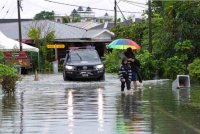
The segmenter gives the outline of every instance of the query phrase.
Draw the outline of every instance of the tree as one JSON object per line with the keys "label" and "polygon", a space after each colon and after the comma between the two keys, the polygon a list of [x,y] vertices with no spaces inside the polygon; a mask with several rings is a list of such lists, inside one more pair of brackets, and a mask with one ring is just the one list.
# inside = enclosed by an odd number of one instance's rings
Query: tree
{"label": "tree", "polygon": [[[152,6],[152,43],[153,45],[152,60],[156,60],[158,64],[158,71],[161,77],[170,78],[174,78],[178,74],[188,74],[188,65],[194,61],[192,60],[200,56],[200,40],[199,36],[200,30],[200,7],[199,9],[200,1],[153,1]],[[112,28],[112,30],[115,34],[115,38],[129,38],[133,40],[142,45],[142,51],[140,51],[144,56],[144,50],[148,50],[148,33],[147,20],[142,21],[144,22],[138,23],[133,23],[132,25],[128,26],[117,25],[116,27]]]}
{"label": "tree", "polygon": [[48,12],[50,11],[41,11],[41,12],[37,14],[34,16],[34,20],[46,20],[46,19],[50,20],[54,20],[55,16],[55,15],[54,11]]}
{"label": "tree", "polygon": [[[40,49],[40,69],[44,71],[48,71],[45,69],[49,69],[50,65],[50,61],[49,63],[48,58],[52,57],[54,54],[52,49],[47,49],[47,44],[53,42],[55,38],[55,33],[52,26],[47,22],[46,21],[38,23],[37,22],[34,24],[32,26],[29,30],[28,35],[30,38],[34,40],[34,45]],[[37,60],[33,63],[35,63],[35,68],[39,68],[37,66]]]}
{"label": "tree", "polygon": [[63,17],[63,23],[70,23],[70,18],[68,17]]}

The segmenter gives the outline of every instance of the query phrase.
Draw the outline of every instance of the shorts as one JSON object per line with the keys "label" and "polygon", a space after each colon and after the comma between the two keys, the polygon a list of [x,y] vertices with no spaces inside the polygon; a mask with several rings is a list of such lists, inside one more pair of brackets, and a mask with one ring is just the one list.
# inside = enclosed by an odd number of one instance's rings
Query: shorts
{"label": "shorts", "polygon": [[137,81],[137,73],[136,72],[132,72],[132,79],[130,80],[134,81]]}

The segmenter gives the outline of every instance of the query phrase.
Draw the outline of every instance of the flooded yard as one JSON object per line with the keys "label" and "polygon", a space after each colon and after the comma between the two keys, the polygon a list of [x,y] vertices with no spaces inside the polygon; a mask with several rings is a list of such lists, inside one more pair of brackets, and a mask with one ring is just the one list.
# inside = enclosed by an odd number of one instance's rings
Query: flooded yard
{"label": "flooded yard", "polygon": [[18,82],[16,92],[14,96],[5,96],[1,94],[0,99],[0,133],[3,134],[193,134],[200,133],[200,85],[198,84],[191,83],[191,88],[182,90],[178,89],[172,90],[171,83],[173,82],[169,80],[148,81],[144,81],[144,88],[132,93],[127,92],[123,93],[120,92],[120,83],[117,76],[108,74],[107,73],[105,82],[85,82],[63,81],[62,74],[51,74],[47,75],[39,75],[39,81],[34,81],[34,75],[28,75],[23,77],[22,81]]}

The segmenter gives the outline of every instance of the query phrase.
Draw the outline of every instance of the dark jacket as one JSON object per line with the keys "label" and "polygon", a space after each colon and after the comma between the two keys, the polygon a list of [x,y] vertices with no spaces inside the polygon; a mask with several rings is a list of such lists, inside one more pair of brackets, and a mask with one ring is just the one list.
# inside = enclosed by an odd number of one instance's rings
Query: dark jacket
{"label": "dark jacket", "polygon": [[129,62],[130,66],[131,65],[132,72],[136,72],[138,77],[139,82],[142,82],[142,78],[140,72],[140,67],[141,65],[139,60],[135,58],[135,56],[133,52],[127,51],[125,53],[124,51],[124,56],[129,59],[130,58],[131,58],[135,60],[134,62],[130,61]]}
{"label": "dark jacket", "polygon": [[130,64],[126,63],[128,64],[123,64],[123,62],[120,66],[119,74],[120,76],[120,80],[127,80],[131,81],[132,75],[132,70]]}
{"label": "dark jacket", "polygon": [[131,63],[131,67],[133,71],[138,72],[140,71],[140,67],[141,65],[139,60],[137,59],[135,59],[135,61]]}
{"label": "dark jacket", "polygon": [[129,59],[130,58],[135,59],[135,54],[133,52],[125,51],[124,53],[125,57]]}

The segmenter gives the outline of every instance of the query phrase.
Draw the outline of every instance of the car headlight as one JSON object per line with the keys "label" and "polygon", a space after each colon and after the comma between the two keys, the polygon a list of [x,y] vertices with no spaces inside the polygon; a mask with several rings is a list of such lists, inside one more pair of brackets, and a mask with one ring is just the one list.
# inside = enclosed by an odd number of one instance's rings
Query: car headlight
{"label": "car headlight", "polygon": [[100,70],[104,68],[104,65],[102,64],[98,65],[97,65],[94,67],[98,70]]}
{"label": "car headlight", "polygon": [[74,66],[72,66],[66,65],[65,68],[67,70],[74,70]]}

